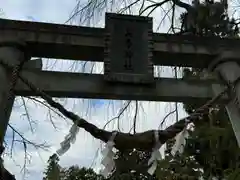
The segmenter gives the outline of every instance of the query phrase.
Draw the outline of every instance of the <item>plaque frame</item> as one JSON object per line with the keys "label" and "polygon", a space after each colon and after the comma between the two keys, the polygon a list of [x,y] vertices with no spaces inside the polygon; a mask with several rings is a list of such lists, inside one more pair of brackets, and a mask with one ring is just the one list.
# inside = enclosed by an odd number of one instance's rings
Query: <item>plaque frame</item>
{"label": "plaque frame", "polygon": [[[151,17],[144,17],[140,16],[126,15],[110,13],[106,13],[105,18],[105,23],[106,23],[105,27],[104,48],[104,80],[110,82],[135,83],[133,84],[150,84],[154,82],[154,69],[152,61],[153,55],[153,32],[152,28],[153,24],[152,19]],[[130,22],[132,23],[134,27],[134,22],[135,24],[142,23],[146,23],[147,27],[145,31],[147,30],[147,38],[145,39],[139,39],[137,43],[147,43],[147,55],[146,62],[147,66],[146,67],[145,72],[141,73],[129,72],[115,72],[111,68],[111,63],[114,63],[114,59],[111,59],[111,57],[115,57],[111,54],[111,47],[114,35],[112,30],[114,26],[119,25],[116,20],[122,20],[120,21]],[[125,29],[128,26],[124,26]],[[141,29],[139,32],[143,31]]]}

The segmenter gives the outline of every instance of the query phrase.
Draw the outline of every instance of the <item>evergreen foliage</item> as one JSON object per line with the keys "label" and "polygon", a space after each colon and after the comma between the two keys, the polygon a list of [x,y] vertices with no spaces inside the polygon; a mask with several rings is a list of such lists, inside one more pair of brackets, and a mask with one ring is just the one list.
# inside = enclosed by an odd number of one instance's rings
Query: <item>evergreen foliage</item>
{"label": "evergreen foliage", "polygon": [[134,149],[130,152],[122,152],[118,151],[116,154],[115,159],[116,167],[116,171],[115,171],[110,179],[126,180],[157,180],[157,179],[154,174],[154,176],[149,175],[147,171],[149,167],[148,164],[148,160],[149,160],[151,156],[151,152],[146,152],[138,151]]}
{"label": "evergreen foliage", "polygon": [[56,180],[60,179],[60,167],[58,163],[59,161],[59,157],[55,154],[54,154],[51,156],[50,157],[48,161],[48,165],[44,173],[45,177],[44,176],[43,180]]}

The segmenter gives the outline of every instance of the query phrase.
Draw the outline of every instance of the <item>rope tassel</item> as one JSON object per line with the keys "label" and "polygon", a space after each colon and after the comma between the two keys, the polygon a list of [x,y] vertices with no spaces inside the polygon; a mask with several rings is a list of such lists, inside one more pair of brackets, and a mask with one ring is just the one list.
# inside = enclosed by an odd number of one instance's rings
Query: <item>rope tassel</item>
{"label": "rope tassel", "polygon": [[158,131],[155,131],[154,134],[156,143],[155,147],[154,147],[152,152],[151,157],[148,162],[148,166],[150,165],[152,166],[148,169],[148,173],[151,175],[153,175],[157,167],[157,162],[162,159],[159,149],[160,148],[162,144],[159,142],[159,138]]}
{"label": "rope tassel", "polygon": [[60,156],[61,156],[65,153],[70,149],[71,143],[75,143],[77,134],[79,132],[79,128],[75,122],[70,129],[68,134],[65,136],[64,141],[60,143],[60,147],[61,145],[60,149],[57,150],[57,154]]}

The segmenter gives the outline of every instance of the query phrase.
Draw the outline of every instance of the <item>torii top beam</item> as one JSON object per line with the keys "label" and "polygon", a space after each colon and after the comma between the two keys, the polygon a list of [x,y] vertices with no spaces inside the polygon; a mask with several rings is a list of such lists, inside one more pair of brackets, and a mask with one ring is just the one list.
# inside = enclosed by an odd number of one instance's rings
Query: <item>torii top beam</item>
{"label": "torii top beam", "polygon": [[[95,28],[45,23],[0,19],[0,41],[16,38],[20,39],[26,42],[29,50],[34,57],[43,57],[60,59],[85,60],[102,62],[104,59],[104,36],[105,28]],[[212,59],[216,57],[217,54],[223,50],[231,48],[231,50],[235,50],[239,51],[240,41],[236,39],[223,39],[216,37],[199,37],[174,35],[159,33],[153,33],[153,64],[167,66],[178,66],[191,67],[206,68]]]}

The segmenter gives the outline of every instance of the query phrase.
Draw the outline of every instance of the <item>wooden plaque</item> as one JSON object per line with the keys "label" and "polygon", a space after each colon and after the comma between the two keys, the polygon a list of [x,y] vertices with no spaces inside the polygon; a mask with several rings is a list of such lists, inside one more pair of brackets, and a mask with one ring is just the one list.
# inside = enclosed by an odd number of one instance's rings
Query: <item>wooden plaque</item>
{"label": "wooden plaque", "polygon": [[104,60],[104,74],[105,80],[113,82],[119,82],[141,84],[148,84],[154,81],[153,69],[152,56],[153,45],[152,36],[153,35],[152,28],[152,18],[127,15],[123,15],[108,13],[106,13],[105,37]]}

